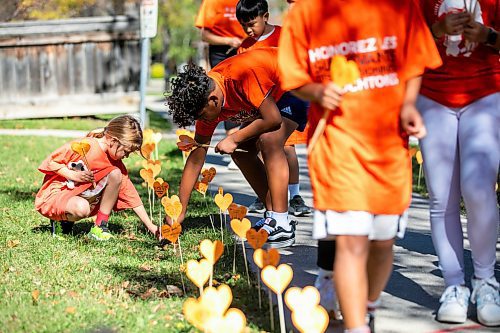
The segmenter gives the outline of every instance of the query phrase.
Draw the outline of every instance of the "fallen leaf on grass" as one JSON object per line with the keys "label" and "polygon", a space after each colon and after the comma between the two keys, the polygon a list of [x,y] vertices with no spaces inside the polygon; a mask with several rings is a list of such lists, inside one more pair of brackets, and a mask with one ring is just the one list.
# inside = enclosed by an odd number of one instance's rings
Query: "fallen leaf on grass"
{"label": "fallen leaf on grass", "polygon": [[65,310],[66,313],[70,314],[74,314],[76,313],[76,309],[77,308],[73,307],[69,306],[71,307],[67,307]]}
{"label": "fallen leaf on grass", "polygon": [[160,303],[161,304],[156,305],[152,310],[153,313],[156,313],[159,309],[164,308],[164,305]]}
{"label": "fallen leaf on grass", "polygon": [[78,293],[74,291],[69,291],[67,294],[69,297],[74,298],[78,297]]}
{"label": "fallen leaf on grass", "polygon": [[16,247],[20,244],[20,240],[8,240],[7,242],[7,246],[10,248],[12,248]]}
{"label": "fallen leaf on grass", "polygon": [[167,291],[171,296],[173,295],[178,296],[182,296],[183,294],[182,290],[176,286],[174,285],[167,285]]}
{"label": "fallen leaf on grass", "polygon": [[137,236],[133,233],[129,234],[128,234],[123,237],[127,239],[130,241],[134,241],[137,240]]}
{"label": "fallen leaf on grass", "polygon": [[127,288],[129,286],[130,282],[131,281],[124,281],[121,286],[123,287],[121,288]]}
{"label": "fallen leaf on grass", "polygon": [[153,270],[151,269],[153,268],[149,265],[145,263],[140,266],[139,267],[140,270],[146,272]]}
{"label": "fallen leaf on grass", "polygon": [[152,287],[153,288],[149,288],[147,291],[140,295],[140,298],[143,300],[145,300],[151,297],[154,293],[158,291],[156,288]]}
{"label": "fallen leaf on grass", "polygon": [[33,304],[38,304],[38,300],[40,295],[40,291],[39,290],[35,290],[31,293]]}
{"label": "fallen leaf on grass", "polygon": [[115,311],[111,309],[107,309],[109,310],[106,310],[106,314],[111,315],[115,315]]}

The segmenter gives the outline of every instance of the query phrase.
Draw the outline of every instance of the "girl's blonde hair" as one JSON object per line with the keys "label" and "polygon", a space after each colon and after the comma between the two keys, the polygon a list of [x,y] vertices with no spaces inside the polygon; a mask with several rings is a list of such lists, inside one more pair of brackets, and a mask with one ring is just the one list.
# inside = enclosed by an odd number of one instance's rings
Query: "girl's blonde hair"
{"label": "girl's blonde hair", "polygon": [[136,151],[140,151],[143,140],[143,134],[139,122],[134,117],[127,115],[123,115],[114,118],[108,123],[106,127],[94,130],[88,133],[87,137],[101,138],[107,136],[117,139],[122,144],[130,148],[131,152]]}

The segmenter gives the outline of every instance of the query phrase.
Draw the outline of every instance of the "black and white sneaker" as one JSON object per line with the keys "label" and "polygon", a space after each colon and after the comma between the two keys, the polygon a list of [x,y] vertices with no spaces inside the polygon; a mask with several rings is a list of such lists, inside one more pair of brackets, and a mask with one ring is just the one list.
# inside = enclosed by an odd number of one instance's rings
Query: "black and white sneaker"
{"label": "black and white sneaker", "polygon": [[264,229],[269,234],[268,237],[267,244],[272,248],[281,248],[290,246],[295,243],[295,220],[290,223],[291,227],[289,231],[280,226],[276,226],[276,220],[268,217],[269,218],[264,218],[258,221],[253,228],[256,230]]}
{"label": "black and white sneaker", "polygon": [[306,205],[303,199],[300,195],[295,195],[289,202],[289,206],[288,210],[289,214],[293,214],[295,216],[302,216],[307,215],[311,213],[311,208]]}
{"label": "black and white sneaker", "polygon": [[264,213],[266,210],[264,203],[257,197],[253,203],[248,207],[248,211],[249,213],[253,212],[258,213]]}

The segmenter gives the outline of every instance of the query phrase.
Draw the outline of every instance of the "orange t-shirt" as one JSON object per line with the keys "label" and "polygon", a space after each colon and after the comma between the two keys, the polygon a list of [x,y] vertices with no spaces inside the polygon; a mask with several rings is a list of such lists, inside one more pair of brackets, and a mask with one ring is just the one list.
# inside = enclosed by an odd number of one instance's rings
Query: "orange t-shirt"
{"label": "orange t-shirt", "polygon": [[[78,195],[91,187],[92,183],[75,183],[75,189],[69,189],[66,185],[66,179],[55,172],[68,164],[68,163],[82,160],[82,157],[71,149],[71,142],[57,149],[44,160],[39,167],[38,170],[45,174],[43,184],[36,196],[35,201],[35,208],[43,215],[54,220],[66,220],[66,207],[67,203],[70,198]],[[110,172],[115,169],[119,169],[122,174],[122,180],[114,210],[120,210],[130,208],[134,208],[142,205],[142,201],[128,176],[128,173],[122,161],[116,161],[110,158],[100,147],[97,139],[88,137],[84,139],[90,144],[91,148],[86,154],[89,165],[94,174],[95,181],[98,182]],[[97,205],[91,215],[96,215],[99,205]]]}
{"label": "orange t-shirt", "polygon": [[[463,107],[483,97],[500,91],[500,53],[487,45],[467,42],[462,36],[445,36],[437,41],[437,46],[443,61],[443,66],[436,69],[426,71],[423,78],[421,94],[442,104],[451,107]],[[446,14],[452,12],[460,12],[464,10],[464,2],[460,1],[426,0],[420,0],[424,15],[429,27],[436,22],[443,19]],[[500,31],[500,8],[498,0],[471,1],[476,8],[474,16],[475,21]]]}
{"label": "orange t-shirt", "polygon": [[259,108],[261,104],[268,95],[272,95],[275,100],[279,100],[283,92],[280,88],[277,59],[277,48],[259,48],[232,57],[225,60],[220,63],[209,72],[208,76],[215,80],[216,84],[220,87],[224,95],[224,100],[221,112],[215,121],[197,120],[195,126],[197,134],[204,136],[211,136],[220,121],[229,120],[238,123],[243,123],[252,121],[260,117],[260,113]]}
{"label": "orange t-shirt", "polygon": [[265,47],[277,47],[278,45],[280,35],[281,31],[281,26],[274,26],[274,30],[267,35],[261,36],[258,40],[251,37],[247,37],[242,43],[236,52],[239,54],[247,51],[253,49]]}
{"label": "orange t-shirt", "polygon": [[[278,47],[279,38],[281,33],[281,26],[274,26],[274,30],[269,34],[265,36],[262,36],[257,40],[253,38],[249,37],[246,38],[238,49],[238,54],[248,51],[248,50],[265,47]],[[298,131],[294,131],[290,136],[285,143],[286,146],[289,146],[299,144],[303,144],[307,142],[308,125],[302,132]]]}
{"label": "orange t-shirt", "polygon": [[[355,61],[360,69],[361,77],[355,84],[346,85],[341,107],[330,113],[325,131],[308,159],[315,206],[319,210],[350,211],[364,211],[376,214],[402,214],[409,206],[411,195],[411,168],[408,150],[408,137],[402,133],[400,126],[400,111],[405,93],[405,82],[422,74],[425,67],[438,67],[441,61],[432,37],[422,17],[418,7],[413,1],[385,0],[376,2],[367,0],[333,1],[310,0],[297,2],[290,11],[281,32],[278,61],[280,66],[281,81],[283,90],[292,90],[314,82],[324,83],[330,81],[330,63],[333,56],[339,54]],[[312,103],[309,113],[310,137],[324,111],[318,104]]]}
{"label": "orange t-shirt", "polygon": [[196,27],[202,29],[202,28],[207,29],[219,36],[245,38],[246,35],[243,30],[236,17],[236,6],[239,0],[203,0],[196,19],[195,24]]}

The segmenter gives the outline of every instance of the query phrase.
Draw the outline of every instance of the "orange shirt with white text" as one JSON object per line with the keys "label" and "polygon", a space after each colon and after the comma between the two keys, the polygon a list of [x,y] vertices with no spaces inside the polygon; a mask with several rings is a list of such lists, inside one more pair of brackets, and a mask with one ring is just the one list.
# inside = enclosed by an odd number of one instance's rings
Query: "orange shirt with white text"
{"label": "orange shirt with white text", "polygon": [[[405,92],[405,81],[423,74],[425,67],[438,67],[441,62],[432,37],[416,4],[412,1],[389,0],[373,1],[364,0],[334,1],[309,0],[297,2],[286,18],[282,31],[279,46],[279,61],[282,86],[283,90],[292,90],[313,82],[324,83],[330,81],[330,65],[333,55],[343,55],[357,63],[361,76],[356,83],[346,86],[341,107],[330,113],[325,131],[308,159],[315,209],[341,211],[365,211],[374,214],[402,214],[409,206],[411,195],[411,166],[408,150],[408,138],[400,129],[400,112]],[[312,103],[309,113],[310,137],[324,111],[318,104]]]}

